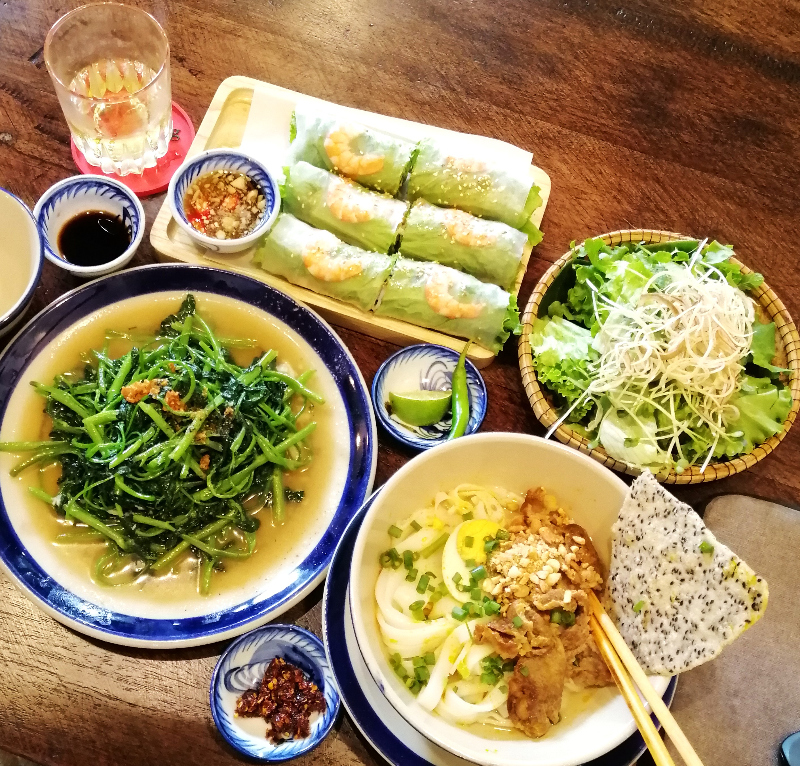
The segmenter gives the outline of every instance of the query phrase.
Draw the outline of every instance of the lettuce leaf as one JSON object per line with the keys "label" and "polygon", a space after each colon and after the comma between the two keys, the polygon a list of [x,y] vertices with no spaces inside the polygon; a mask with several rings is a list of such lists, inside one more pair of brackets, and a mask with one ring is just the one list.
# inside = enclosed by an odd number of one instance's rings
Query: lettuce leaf
{"label": "lettuce leaf", "polygon": [[772,362],[776,354],[775,333],[776,327],[774,322],[764,324],[756,322],[753,328],[753,336],[751,346],[751,351],[752,363],[773,373],[791,372],[786,368],[778,367],[773,365]]}
{"label": "lettuce leaf", "polygon": [[516,297],[513,294],[509,296],[509,301],[502,329],[506,334],[503,343],[508,337],[510,333],[516,336],[521,335],[522,329]]}
{"label": "lettuce leaf", "polygon": [[738,418],[728,423],[728,437],[718,445],[715,456],[727,455],[732,457],[736,455],[751,452],[755,447],[783,430],[783,425],[792,407],[792,399],[790,389],[785,386],[778,387],[768,378],[758,378],[743,374],[741,389],[730,399],[730,404],[735,405],[739,412]]}
{"label": "lettuce leaf", "polygon": [[[559,403],[571,404],[584,393],[591,380],[589,363],[598,357],[597,352],[591,347],[592,337],[588,330],[560,317],[553,318],[540,318],[535,321],[530,337],[535,369],[540,383],[546,387],[560,398]],[[569,420],[576,421],[586,416],[593,407],[593,401],[589,399],[571,413]]]}

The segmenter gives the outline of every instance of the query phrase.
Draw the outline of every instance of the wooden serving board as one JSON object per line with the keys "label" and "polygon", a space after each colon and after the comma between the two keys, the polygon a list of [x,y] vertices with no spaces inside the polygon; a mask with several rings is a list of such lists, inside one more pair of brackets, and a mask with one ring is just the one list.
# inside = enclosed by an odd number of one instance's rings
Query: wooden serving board
{"label": "wooden serving board", "polygon": [[[275,113],[290,111],[298,101],[314,104],[322,110],[348,114],[353,120],[414,140],[426,135],[462,141],[463,134],[434,127],[346,108],[275,86],[252,78],[233,76],[223,81],[218,88],[188,153],[189,158],[207,149],[224,147],[239,148],[245,142],[245,149],[255,153],[245,137],[254,127],[273,132],[270,105],[275,104]],[[401,345],[424,342],[440,344],[459,351],[466,344],[463,339],[364,311],[296,285],[252,265],[256,245],[242,252],[226,255],[206,250],[193,242],[172,219],[168,201],[165,200],[151,229],[150,242],[163,259],[227,269],[259,279],[318,311],[331,323]],[[532,222],[540,227],[551,188],[550,178],[543,170],[531,164],[531,175],[541,191],[542,204],[531,216]],[[478,367],[488,366],[494,359],[494,353],[473,343],[468,355]],[[527,246],[512,293],[517,296],[529,261],[531,249]],[[509,145],[493,139],[480,138],[491,151],[516,151]],[[248,125],[255,98],[259,103],[257,119],[264,125]],[[286,134],[286,129],[277,118],[274,130]],[[279,139],[288,142],[288,135]]]}

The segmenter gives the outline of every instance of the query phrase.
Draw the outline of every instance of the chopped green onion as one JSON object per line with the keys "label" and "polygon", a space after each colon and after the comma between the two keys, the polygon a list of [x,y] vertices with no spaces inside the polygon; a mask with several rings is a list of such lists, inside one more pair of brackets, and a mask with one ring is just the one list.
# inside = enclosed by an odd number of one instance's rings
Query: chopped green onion
{"label": "chopped green onion", "polygon": [[416,591],[421,594],[426,592],[428,586],[429,580],[429,576],[423,575],[418,582],[416,587]]}
{"label": "chopped green onion", "polygon": [[639,600],[633,607],[633,611],[637,614],[641,612],[644,607],[645,607],[646,603],[644,600]]}
{"label": "chopped green onion", "polygon": [[449,536],[449,533],[443,533],[442,535],[420,551],[421,558],[427,558],[430,556],[440,548],[444,546]]}
{"label": "chopped green onion", "polygon": [[462,578],[461,572],[457,572],[453,574],[452,578],[451,578],[453,582],[457,584],[461,582]]}
{"label": "chopped green onion", "polygon": [[398,538],[402,536],[402,530],[395,525],[391,525],[388,530],[388,534],[393,537]]}
{"label": "chopped green onion", "polygon": [[474,543],[474,539],[472,536],[468,536],[464,538],[464,543],[466,547],[472,547]]}
{"label": "chopped green onion", "polygon": [[484,566],[481,565],[471,570],[471,576],[478,582],[479,582],[487,577],[487,572]]}
{"label": "chopped green onion", "polygon": [[415,668],[415,677],[419,682],[424,683],[428,681],[430,677],[430,672],[426,666],[422,665]]}
{"label": "chopped green onion", "polygon": [[512,620],[513,625],[517,628],[518,628],[522,627],[523,623],[523,622],[522,618],[518,615],[516,615]]}
{"label": "chopped green onion", "polygon": [[473,588],[470,592],[470,596],[473,600],[477,601],[481,599],[482,594],[481,590],[478,588]]}
{"label": "chopped green onion", "polygon": [[488,553],[492,552],[498,545],[498,540],[489,540],[484,543],[484,552]]}
{"label": "chopped green onion", "polygon": [[461,607],[454,607],[451,614],[453,618],[460,621],[464,621],[468,616],[468,610]]}
{"label": "chopped green onion", "polygon": [[520,670],[520,674],[526,677],[529,675],[529,669],[527,666],[523,666]]}
{"label": "chopped green onion", "polygon": [[415,582],[417,578],[418,574],[418,570],[415,568],[411,568],[408,572],[405,579],[409,582]]}
{"label": "chopped green onion", "polygon": [[436,660],[435,656],[433,652],[427,652],[423,657],[425,664],[431,666],[435,664]]}
{"label": "chopped green onion", "polygon": [[403,562],[404,566],[407,570],[411,570],[413,567],[413,553],[409,550],[405,550],[403,553]]}
{"label": "chopped green onion", "polygon": [[424,607],[425,603],[423,600],[418,600],[409,605],[409,611],[419,611]]}
{"label": "chopped green onion", "polygon": [[422,528],[420,524],[415,520],[412,520],[410,523],[411,527],[416,531],[418,531]]}
{"label": "chopped green onion", "polygon": [[474,513],[471,511],[469,511],[463,514],[462,515],[463,522],[464,521],[472,520],[474,517]]}
{"label": "chopped green onion", "polygon": [[510,534],[507,530],[503,529],[499,529],[494,537],[498,540],[506,540],[510,538]]}
{"label": "chopped green onion", "polygon": [[704,540],[699,544],[699,549],[701,553],[705,554],[709,554],[709,555],[714,553],[714,546]]}
{"label": "chopped green onion", "polygon": [[499,613],[501,609],[500,605],[498,602],[491,600],[485,602],[483,606],[485,614],[488,616],[491,616]]}
{"label": "chopped green onion", "polygon": [[471,558],[465,560],[465,563],[468,569],[472,569],[476,567],[476,565],[477,565],[475,560]]}

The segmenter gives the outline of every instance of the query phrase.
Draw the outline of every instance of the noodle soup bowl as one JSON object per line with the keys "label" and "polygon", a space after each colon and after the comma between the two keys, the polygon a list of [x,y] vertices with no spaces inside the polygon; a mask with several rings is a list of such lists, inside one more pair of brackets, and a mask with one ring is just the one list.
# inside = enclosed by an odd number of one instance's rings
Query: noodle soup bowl
{"label": "noodle soup bowl", "polygon": [[[543,487],[556,498],[569,515],[588,532],[602,561],[608,566],[611,554],[611,530],[628,488],[617,476],[587,456],[562,445],[525,434],[489,433],[464,437],[422,453],[402,467],[380,491],[365,518],[356,541],[349,580],[349,597],[358,646],[368,669],[388,701],[422,735],[459,757],[488,766],[571,766],[588,763],[615,748],[636,730],[635,722],[615,687],[581,690],[562,705],[562,720],[539,739],[526,738],[521,732],[502,738],[492,736],[489,727],[460,726],[424,709],[392,669],[377,620],[375,585],[381,570],[379,557],[390,546],[389,527],[430,504],[437,492],[448,491],[463,483],[499,487],[524,495],[529,488]],[[663,695],[670,680],[665,677],[653,677],[654,687]]]}

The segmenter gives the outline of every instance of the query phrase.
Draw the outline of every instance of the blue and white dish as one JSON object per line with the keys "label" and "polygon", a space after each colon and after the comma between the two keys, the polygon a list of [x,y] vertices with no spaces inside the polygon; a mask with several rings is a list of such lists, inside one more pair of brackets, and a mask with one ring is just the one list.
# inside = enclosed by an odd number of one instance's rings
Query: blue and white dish
{"label": "blue and white dish", "polygon": [[[188,159],[180,166],[171,179],[167,193],[167,197],[173,217],[183,231],[198,244],[206,249],[221,253],[230,253],[239,252],[248,248],[258,239],[269,231],[280,210],[280,193],[278,185],[266,166],[253,157],[238,150],[226,149],[211,149],[203,152]],[[194,180],[203,175],[218,170],[222,170],[245,174],[253,180],[264,194],[265,200],[265,208],[258,223],[252,232],[242,237],[228,240],[220,240],[203,234],[193,227],[186,217],[183,201],[186,191]]]}
{"label": "blue and white dish", "polygon": [[[44,241],[44,253],[46,258],[59,267],[85,278],[96,277],[112,273],[126,265],[133,257],[144,235],[145,221],[144,210],[137,196],[124,183],[105,176],[88,174],[71,177],[58,182],[45,192],[36,204],[33,214]],[[58,237],[63,226],[75,216],[90,211],[103,211],[121,217],[129,235],[130,245],[122,254],[112,261],[95,266],[82,266],[71,263],[64,258],[58,246]]]}
{"label": "blue and white dish", "polygon": [[27,405],[19,406],[32,389],[27,383],[45,364],[71,328],[96,325],[122,301],[173,301],[192,291],[201,301],[203,295],[236,299],[249,311],[263,313],[268,321],[289,339],[304,348],[316,370],[315,385],[326,400],[326,416],[331,418],[330,467],[325,485],[318,489],[322,511],[309,525],[292,552],[277,562],[278,567],[266,577],[257,572],[240,586],[188,603],[143,597],[134,590],[101,587],[75,567],[70,568],[30,519],[30,507],[24,485],[8,475],[14,460],[10,453],[0,453],[0,566],[41,609],[73,629],[111,643],[154,648],[168,648],[205,644],[237,636],[270,620],[290,608],[322,581],[338,541],[349,520],[372,490],[376,463],[377,441],[369,393],[354,359],[331,327],[316,314],[284,294],[256,280],[226,271],[187,265],[160,265],[131,269],[88,284],[63,296],[31,320],[0,355],[0,441],[18,439]]}
{"label": "blue and white dish", "polygon": [[[218,661],[211,678],[210,699],[212,717],[221,734],[231,745],[245,755],[261,761],[285,761],[307,753],[318,745],[326,736],[335,722],[340,705],[339,693],[322,642],[312,633],[295,625],[268,625],[244,635],[231,644]],[[275,744],[265,736],[266,724],[262,718],[236,717],[235,712],[237,700],[246,690],[258,687],[271,660],[277,656],[300,668],[323,693],[326,704],[326,712],[312,714],[309,737]]]}
{"label": "blue and white dish", "polygon": [[[432,344],[419,344],[406,347],[389,357],[379,368],[372,382],[372,398],[377,419],[386,431],[405,445],[420,450],[431,448],[446,441],[451,425],[451,415],[449,411],[441,421],[431,426],[417,427],[408,425],[389,413],[387,406],[390,392],[400,393],[416,390],[430,390],[447,391],[452,389],[451,379],[459,358],[459,353],[444,346]],[[478,370],[470,360],[465,359],[470,402],[470,417],[466,431],[467,435],[477,431],[485,417],[487,405],[487,392],[485,384]]]}
{"label": "blue and white dish", "polygon": [[[361,523],[380,490],[367,501],[362,509],[352,520],[344,533],[331,563],[323,598],[323,633],[326,651],[345,708],[353,722],[365,738],[386,761],[394,766],[473,766],[472,762],[464,760],[424,737],[403,718],[388,701],[368,670],[358,645],[352,620],[348,587],[350,572],[350,564]],[[641,736],[638,731],[608,753],[589,762],[583,766],[633,766],[647,749]],[[674,676],[662,697],[666,704],[671,705],[678,680]],[[654,723],[660,727],[658,720],[653,716]]]}
{"label": "blue and white dish", "polygon": [[7,334],[21,319],[32,298],[40,277],[44,258],[42,240],[34,218],[28,207],[16,196],[4,189],[0,188],[0,220],[2,235],[0,239],[0,272],[3,276],[0,291],[0,337]]}

